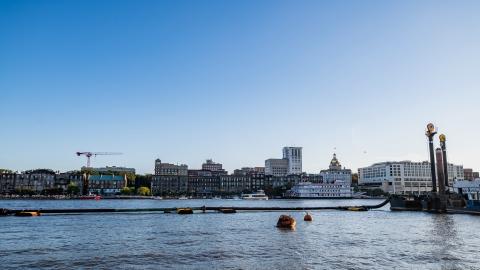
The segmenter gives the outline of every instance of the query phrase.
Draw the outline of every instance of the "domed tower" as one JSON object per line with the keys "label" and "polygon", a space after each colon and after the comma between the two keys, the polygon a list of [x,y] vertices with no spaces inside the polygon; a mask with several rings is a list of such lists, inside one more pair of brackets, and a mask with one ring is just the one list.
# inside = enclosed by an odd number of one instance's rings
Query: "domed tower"
{"label": "domed tower", "polygon": [[335,154],[334,152],[333,157],[330,163],[329,168],[331,170],[341,170],[342,168],[342,167],[336,156],[336,152]]}

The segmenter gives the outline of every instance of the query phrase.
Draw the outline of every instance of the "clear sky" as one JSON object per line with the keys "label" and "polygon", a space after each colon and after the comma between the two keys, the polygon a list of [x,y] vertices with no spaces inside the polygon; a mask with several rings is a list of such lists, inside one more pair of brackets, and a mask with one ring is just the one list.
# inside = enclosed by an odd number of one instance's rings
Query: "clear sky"
{"label": "clear sky", "polygon": [[386,160],[426,160],[428,155],[424,128],[431,121],[447,136],[449,161],[480,170],[479,147],[480,122],[480,1],[190,1],[40,1],[2,0],[0,6],[0,167],[21,170],[36,168],[63,170],[78,169],[85,164],[85,158],[75,156],[75,151],[107,151],[124,152],[122,156],[100,156],[92,160],[94,166],[112,165],[134,167],[141,173],[152,173],[155,157],[171,163],[185,163],[197,169],[206,158],[212,158],[230,171],[243,166],[263,166],[266,158],[281,157],[281,147],[288,145],[303,147],[303,168],[312,174],[327,167],[334,150],[344,166],[353,169]]}

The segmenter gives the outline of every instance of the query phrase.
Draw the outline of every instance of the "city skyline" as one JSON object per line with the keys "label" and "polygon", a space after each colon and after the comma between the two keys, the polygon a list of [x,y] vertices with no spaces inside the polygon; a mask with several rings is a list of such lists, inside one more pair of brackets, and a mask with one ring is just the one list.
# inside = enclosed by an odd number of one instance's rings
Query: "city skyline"
{"label": "city skyline", "polygon": [[119,151],[123,156],[95,157],[92,166],[123,166],[136,168],[139,173],[151,173],[156,157],[171,163],[184,163],[198,169],[207,157],[221,162],[228,171],[247,166],[263,166],[266,158],[281,157],[281,146],[303,146],[303,172],[317,172],[327,166],[334,151],[345,166],[354,170],[377,162],[406,160],[421,161],[428,160],[427,138],[423,135],[427,123],[432,121],[446,135],[450,162],[478,170],[480,163],[476,156],[480,149],[475,140],[480,128],[476,123],[480,110],[478,106],[480,78],[476,71],[480,69],[480,19],[477,14],[480,3],[469,1],[454,3],[429,1],[375,2],[371,1],[347,3],[306,1],[299,4],[292,1],[235,2],[225,6],[219,1],[195,2],[112,1],[96,2],[71,1],[67,2],[1,1],[0,6],[0,88],[3,103],[0,107],[1,136],[0,167],[16,170],[47,168],[63,171],[84,166],[85,159],[74,154],[78,151]]}

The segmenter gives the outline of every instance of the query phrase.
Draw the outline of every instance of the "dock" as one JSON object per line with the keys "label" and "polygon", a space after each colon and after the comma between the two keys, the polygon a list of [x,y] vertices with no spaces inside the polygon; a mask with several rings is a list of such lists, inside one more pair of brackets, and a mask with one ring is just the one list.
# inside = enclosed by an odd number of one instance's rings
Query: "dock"
{"label": "dock", "polygon": [[388,198],[380,204],[374,205],[346,206],[331,206],[309,207],[244,207],[222,206],[218,206],[212,207],[208,206],[190,207],[180,207],[158,208],[137,208],[127,209],[119,208],[121,209],[109,208],[86,208],[64,209],[0,209],[0,215],[15,215],[22,212],[37,212],[43,214],[68,214],[119,213],[140,213],[145,212],[172,213],[177,213],[182,209],[191,209],[193,213],[196,212],[202,212],[235,213],[239,211],[245,212],[249,211],[264,212],[287,211],[311,211],[328,210],[351,211],[366,211],[383,207],[390,202],[390,198]]}

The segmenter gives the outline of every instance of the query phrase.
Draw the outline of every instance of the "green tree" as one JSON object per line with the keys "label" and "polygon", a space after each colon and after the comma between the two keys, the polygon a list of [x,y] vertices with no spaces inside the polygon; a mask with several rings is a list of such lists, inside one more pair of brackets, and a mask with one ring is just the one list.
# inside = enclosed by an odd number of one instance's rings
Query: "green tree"
{"label": "green tree", "polygon": [[99,173],[91,168],[86,167],[82,167],[80,172],[82,173],[86,173],[88,175],[98,175]]}
{"label": "green tree", "polygon": [[13,171],[9,169],[4,169],[0,168],[0,174],[5,173],[13,173]]}
{"label": "green tree", "polygon": [[133,190],[132,189],[128,187],[123,187],[125,188],[122,188],[120,192],[121,192],[122,195],[131,195]]}
{"label": "green tree", "polygon": [[150,196],[151,194],[151,192],[149,188],[147,187],[141,187],[137,189],[137,194],[141,196]]}
{"label": "green tree", "polygon": [[77,184],[73,182],[70,182],[67,186],[67,193],[73,195],[79,195],[77,194],[81,191],[80,190]]}
{"label": "green tree", "polygon": [[128,185],[130,186],[134,186],[135,184],[136,175],[135,174],[130,172],[127,172],[123,174],[126,176]]}

